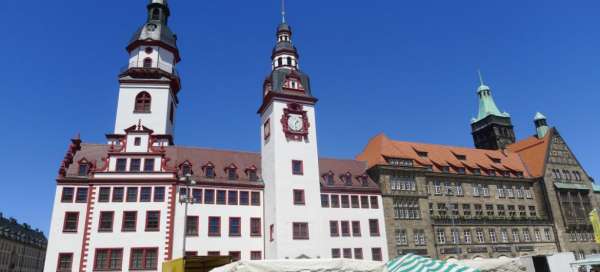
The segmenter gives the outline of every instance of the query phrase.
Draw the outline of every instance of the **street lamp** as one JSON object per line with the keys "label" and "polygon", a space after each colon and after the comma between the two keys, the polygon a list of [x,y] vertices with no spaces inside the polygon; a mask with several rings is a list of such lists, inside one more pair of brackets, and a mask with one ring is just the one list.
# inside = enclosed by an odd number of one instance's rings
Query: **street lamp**
{"label": "street lamp", "polygon": [[184,218],[184,229],[183,238],[182,257],[185,258],[186,256],[186,249],[187,227],[188,204],[194,202],[193,197],[190,198],[190,186],[195,185],[196,181],[192,179],[191,173],[187,173],[185,176],[180,178],[180,181],[185,182],[185,195],[180,195],[180,203],[184,203],[185,207]]}

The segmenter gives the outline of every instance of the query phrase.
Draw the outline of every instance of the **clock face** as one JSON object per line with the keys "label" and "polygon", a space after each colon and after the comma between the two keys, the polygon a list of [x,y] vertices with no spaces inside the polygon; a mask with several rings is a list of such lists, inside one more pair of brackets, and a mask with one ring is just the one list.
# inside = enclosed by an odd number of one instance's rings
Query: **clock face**
{"label": "clock face", "polygon": [[295,131],[297,132],[302,130],[303,128],[303,120],[301,116],[295,115],[290,115],[288,118],[288,126],[291,131]]}

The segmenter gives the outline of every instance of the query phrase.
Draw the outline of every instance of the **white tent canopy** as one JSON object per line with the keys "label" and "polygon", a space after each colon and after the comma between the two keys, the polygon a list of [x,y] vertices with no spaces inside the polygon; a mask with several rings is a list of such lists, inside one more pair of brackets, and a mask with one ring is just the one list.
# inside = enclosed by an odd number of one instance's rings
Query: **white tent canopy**
{"label": "white tent canopy", "polygon": [[209,272],[314,272],[318,272],[329,271],[333,272],[337,271],[368,272],[388,272],[384,262],[366,261],[346,259],[296,259],[292,260],[271,260],[249,261],[240,261],[216,268]]}

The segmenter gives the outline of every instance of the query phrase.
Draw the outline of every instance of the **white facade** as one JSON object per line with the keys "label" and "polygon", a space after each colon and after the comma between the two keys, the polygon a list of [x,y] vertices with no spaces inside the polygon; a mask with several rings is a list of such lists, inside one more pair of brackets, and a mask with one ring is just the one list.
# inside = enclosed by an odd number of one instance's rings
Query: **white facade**
{"label": "white facade", "polygon": [[[261,154],[171,146],[174,123],[173,117],[177,101],[176,94],[168,80],[163,77],[152,80],[131,73],[120,85],[114,134],[108,135],[108,145],[82,144],[74,139],[62,164],[55,195],[45,267],[45,271],[55,271],[62,266],[68,271],[89,271],[100,270],[125,271],[133,270],[158,271],[163,262],[188,254],[205,255],[227,255],[244,259],[328,258],[344,256],[359,259],[387,259],[383,207],[379,191],[350,187],[340,190],[333,188],[323,189],[322,176],[327,169],[321,169],[318,154],[315,109],[313,104],[300,102],[309,126],[307,134],[299,139],[287,138],[281,121],[290,102],[272,99],[261,114],[262,122],[270,133],[268,138],[262,130]],[[154,43],[142,44],[130,51],[128,68],[172,73],[176,62],[173,53]],[[322,197],[336,194],[369,198],[370,207],[331,207],[322,203]],[[360,230],[347,235],[332,235],[331,221],[360,225]],[[145,91],[151,99],[147,109],[136,106],[136,97]],[[188,174],[199,183],[189,186],[188,198],[182,195],[188,188],[182,178]],[[293,173],[292,161],[301,161],[301,173]],[[294,224],[306,224],[308,229],[294,234]],[[344,174],[349,161],[338,161],[340,174]],[[302,203],[295,203],[294,191],[302,190]],[[295,56],[289,55],[293,62],[284,64],[298,67]],[[354,171],[353,176],[364,175],[365,168]],[[182,200],[196,199],[186,206]],[[370,231],[375,224],[377,232]],[[280,69],[296,69],[289,66]],[[350,248],[353,254],[345,254]]]}

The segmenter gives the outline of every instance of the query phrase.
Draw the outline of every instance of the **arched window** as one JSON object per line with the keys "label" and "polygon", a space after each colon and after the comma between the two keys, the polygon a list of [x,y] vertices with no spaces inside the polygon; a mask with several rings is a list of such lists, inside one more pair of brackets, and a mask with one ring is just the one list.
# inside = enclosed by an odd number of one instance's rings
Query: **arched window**
{"label": "arched window", "polygon": [[283,60],[280,56],[277,60],[278,64],[277,67],[278,65],[278,67],[283,65]]}
{"label": "arched window", "polygon": [[153,61],[152,58],[145,58],[143,62],[143,67],[146,68],[151,68],[152,66]]}
{"label": "arched window", "polygon": [[292,58],[291,57],[287,57],[287,64],[288,66],[292,66]]}
{"label": "arched window", "polygon": [[154,9],[152,15],[152,20],[159,20],[160,14],[160,10],[158,9]]}
{"label": "arched window", "polygon": [[140,92],[136,97],[135,103],[135,107],[134,111],[137,112],[150,112],[151,106],[151,97],[149,93],[145,92]]}

